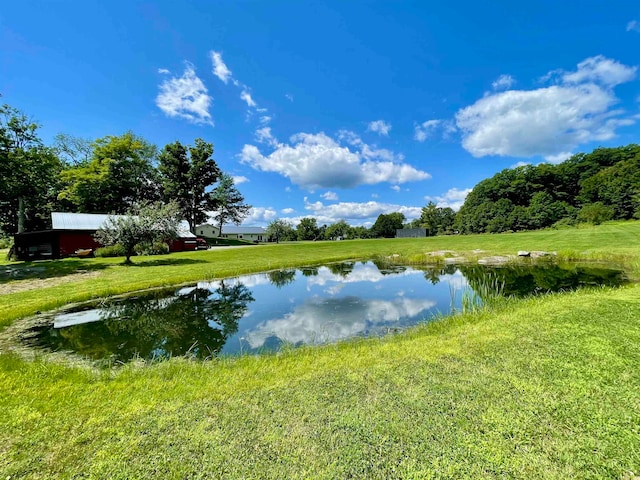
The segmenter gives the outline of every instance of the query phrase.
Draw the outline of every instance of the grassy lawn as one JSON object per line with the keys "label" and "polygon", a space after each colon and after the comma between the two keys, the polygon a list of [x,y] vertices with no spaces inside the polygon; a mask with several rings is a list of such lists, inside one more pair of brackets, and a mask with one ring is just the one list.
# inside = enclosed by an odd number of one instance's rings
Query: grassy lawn
{"label": "grassy lawn", "polygon": [[[640,285],[619,289],[597,289],[503,303],[487,311],[447,318],[385,339],[358,340],[322,347],[296,349],[280,355],[217,360],[199,363],[178,359],[154,365],[131,365],[110,371],[57,363],[45,357],[30,362],[8,352],[0,353],[0,478],[404,478],[632,478],[640,473]],[[445,249],[468,253],[480,248],[488,254],[512,254],[520,250],[558,251],[560,256],[610,259],[625,263],[635,278],[640,270],[640,221],[589,228],[514,234],[270,245],[134,259],[136,266],[122,266],[119,259],[95,259],[1,264],[0,329],[18,318],[72,301],[152,287],[326,261],[399,254],[410,261],[425,261],[425,252]]]}

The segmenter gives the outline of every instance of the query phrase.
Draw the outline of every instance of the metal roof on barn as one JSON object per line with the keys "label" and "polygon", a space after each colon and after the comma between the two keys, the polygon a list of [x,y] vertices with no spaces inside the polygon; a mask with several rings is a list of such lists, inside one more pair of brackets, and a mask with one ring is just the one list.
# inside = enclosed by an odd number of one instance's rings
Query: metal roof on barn
{"label": "metal roof on barn", "polygon": [[[114,218],[125,217],[122,215],[93,214],[83,213],[51,212],[53,230],[84,230],[95,231],[102,227],[109,217],[116,217]],[[190,232],[188,222],[182,220],[178,227],[178,234],[180,238],[195,238],[195,235]]]}
{"label": "metal roof on barn", "polygon": [[266,230],[261,227],[232,226],[223,226],[222,230],[222,234],[257,234],[262,235],[266,234]]}

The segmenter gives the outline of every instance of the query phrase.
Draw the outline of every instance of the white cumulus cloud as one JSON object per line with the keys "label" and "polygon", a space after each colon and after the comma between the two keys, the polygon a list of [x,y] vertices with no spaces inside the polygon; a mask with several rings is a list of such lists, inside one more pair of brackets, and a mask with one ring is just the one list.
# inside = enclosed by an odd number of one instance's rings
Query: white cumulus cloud
{"label": "white cumulus cloud", "polygon": [[209,110],[213,98],[208,95],[208,91],[201,79],[197,76],[193,67],[191,64],[187,64],[184,72],[181,77],[174,77],[164,80],[159,87],[160,92],[156,99],[156,104],[168,117],[174,117],[183,118],[195,124],[208,124],[213,126],[212,118]]}
{"label": "white cumulus cloud", "polygon": [[295,213],[295,209],[291,208],[285,208],[281,210],[282,215],[283,214],[288,215]]}
{"label": "white cumulus cloud", "polygon": [[449,189],[444,195],[436,196],[426,196],[424,200],[435,202],[438,207],[445,208],[449,207],[456,211],[460,209],[468,195],[472,190],[471,188],[463,189],[454,188]]}
{"label": "white cumulus cloud", "polygon": [[265,157],[255,145],[244,145],[241,155],[241,160],[258,170],[278,173],[288,178],[294,183],[308,189],[317,188],[349,188],[365,184],[370,185],[385,182],[397,184],[428,179],[430,175],[407,164],[385,160],[375,160],[384,155],[388,155],[388,151],[380,151],[363,144],[352,149],[342,145],[322,132],[317,134],[300,133],[291,137],[290,144],[278,144],[274,151]]}
{"label": "white cumulus cloud", "polygon": [[636,74],[636,67],[629,67],[601,56],[585,59],[574,72],[554,72],[545,78],[559,77],[559,84],[532,90],[512,90],[487,95],[473,104],[456,112],[456,125],[463,135],[462,146],[476,157],[490,155],[528,157],[539,155],[551,159],[574,150],[578,146],[587,142],[609,140],[615,136],[617,128],[635,123],[633,119],[624,116],[624,111],[614,108],[618,101],[613,92],[613,86],[632,80]]}
{"label": "white cumulus cloud", "polygon": [[277,215],[277,211],[270,207],[252,207],[250,210],[249,215],[241,222],[245,225],[264,225],[275,219]]}
{"label": "white cumulus cloud", "polygon": [[211,51],[210,54],[211,60],[213,64],[213,74],[226,84],[228,83],[229,79],[231,79],[232,73],[225,63],[223,62],[221,52]]}
{"label": "white cumulus cloud", "polygon": [[377,133],[383,136],[388,136],[390,131],[392,127],[391,124],[386,122],[382,120],[378,120],[369,122],[367,130]]}
{"label": "white cumulus cloud", "polygon": [[397,212],[403,213],[408,220],[416,218],[421,215],[421,207],[417,207],[394,204],[383,203],[374,201],[362,202],[342,202],[326,205],[319,201],[311,203],[305,199],[305,209],[314,217],[318,219],[318,223],[334,223],[343,219],[354,225],[360,224],[371,223],[381,214],[387,214]]}
{"label": "white cumulus cloud", "polygon": [[562,77],[563,83],[574,84],[578,84],[586,82],[591,82],[611,87],[628,82],[634,79],[636,75],[637,67],[630,67],[613,60],[600,55],[594,57],[590,57],[579,63],[575,72],[566,72]]}

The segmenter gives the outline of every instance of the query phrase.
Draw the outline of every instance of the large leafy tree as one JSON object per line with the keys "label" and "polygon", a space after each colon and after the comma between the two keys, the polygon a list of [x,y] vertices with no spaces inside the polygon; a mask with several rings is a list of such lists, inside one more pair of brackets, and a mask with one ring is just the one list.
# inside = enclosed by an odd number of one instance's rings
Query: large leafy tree
{"label": "large leafy tree", "polygon": [[211,194],[214,202],[214,208],[211,213],[214,220],[218,223],[220,234],[221,236],[224,224],[233,223],[237,225],[249,214],[251,206],[244,203],[244,197],[236,188],[232,177],[223,173],[220,178],[218,185],[214,189]]}
{"label": "large leafy tree", "polygon": [[396,235],[396,229],[402,229],[406,219],[403,213],[398,212],[394,212],[389,214],[380,214],[371,229],[373,234],[377,237],[394,238]]}
{"label": "large leafy tree", "polygon": [[320,233],[320,229],[317,224],[317,219],[312,217],[304,217],[300,222],[297,227],[297,234],[298,240],[315,240],[319,237]]}
{"label": "large leafy tree", "polygon": [[5,235],[26,230],[41,229],[48,226],[51,209],[56,197],[59,186],[59,173],[62,169],[62,163],[53,150],[44,146],[38,135],[38,124],[29,120],[22,112],[8,105],[1,105],[0,110],[0,229]]}
{"label": "large leafy tree", "polygon": [[126,255],[125,264],[131,264],[130,258],[134,253],[136,245],[144,243],[152,243],[158,241],[167,241],[176,237],[180,220],[180,212],[177,204],[173,202],[165,205],[159,203],[147,205],[129,211],[127,215],[119,216],[110,216],[102,227],[96,232],[95,237],[98,242],[107,246],[118,244],[122,246]]}
{"label": "large leafy tree", "polygon": [[161,152],[159,158],[159,168],[164,197],[166,201],[173,200],[178,203],[183,217],[189,224],[191,231],[194,232],[197,225],[206,222],[208,218],[208,213],[216,208],[216,200],[210,188],[219,180],[222,173],[213,158],[213,145],[197,138],[192,146],[184,146],[179,141],[166,145]]}
{"label": "large leafy tree", "polygon": [[325,231],[324,234],[325,239],[330,240],[334,240],[339,238],[343,239],[347,237],[351,229],[350,225],[343,219],[328,226]]}
{"label": "large leafy tree", "polygon": [[296,240],[297,236],[296,232],[292,224],[286,220],[280,219],[276,219],[268,224],[266,231],[269,238],[275,239],[276,243],[279,243],[279,241]]}
{"label": "large leafy tree", "polygon": [[96,140],[92,145],[91,161],[80,161],[77,165],[62,172],[62,178],[65,186],[58,198],[66,203],[67,207],[81,212],[123,214],[140,202],[160,200],[160,194],[157,171],[155,165],[157,150],[155,146],[130,131],[120,136],[109,136]]}

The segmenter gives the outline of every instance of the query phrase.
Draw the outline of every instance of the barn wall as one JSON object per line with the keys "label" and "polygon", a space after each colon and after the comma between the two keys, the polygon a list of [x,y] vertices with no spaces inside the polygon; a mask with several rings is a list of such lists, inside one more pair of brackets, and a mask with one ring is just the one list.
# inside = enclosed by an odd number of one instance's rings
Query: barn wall
{"label": "barn wall", "polygon": [[93,236],[94,232],[82,231],[65,231],[59,233],[59,257],[66,257],[74,255],[77,250],[84,249],[90,249],[94,250],[103,246],[94,240]]}

